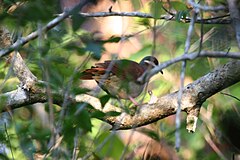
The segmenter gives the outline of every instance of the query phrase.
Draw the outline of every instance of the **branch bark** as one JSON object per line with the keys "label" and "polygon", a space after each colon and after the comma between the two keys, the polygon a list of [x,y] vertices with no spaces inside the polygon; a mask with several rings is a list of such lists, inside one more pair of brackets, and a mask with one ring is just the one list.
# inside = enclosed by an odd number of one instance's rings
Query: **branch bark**
{"label": "branch bark", "polygon": [[158,73],[165,68],[166,68],[171,65],[181,61],[188,60],[193,60],[197,58],[202,57],[223,58],[229,58],[240,59],[240,53],[238,52],[232,52],[214,51],[202,51],[199,53],[200,52],[195,52],[188,54],[183,54],[183,55],[172,59],[163,63],[162,63],[148,72],[147,72],[140,77],[139,78],[138,80],[141,82],[142,82],[146,79],[149,79],[154,75]]}
{"label": "branch bark", "polygon": [[[21,83],[21,87],[27,90],[34,90],[35,83],[37,82],[37,79],[32,73],[26,65],[19,52],[17,51],[11,53],[8,59],[11,63],[11,67],[15,75],[19,80]],[[1,26],[0,27],[0,48],[6,48],[12,45],[12,41],[10,33],[5,27]],[[11,72],[11,69],[10,70]]]}
{"label": "branch bark", "polygon": [[[83,17],[104,17],[115,16],[130,17],[147,18],[155,18],[151,14],[139,12],[98,12],[94,13],[78,13]],[[213,24],[230,24],[231,22],[232,21],[228,18],[226,18],[230,16],[229,15],[225,15],[223,16],[215,17],[204,19],[198,18],[196,19],[196,23]],[[175,21],[176,19],[177,18],[172,15],[162,15],[158,18],[155,19],[159,19],[166,20],[168,21],[171,20]],[[191,18],[185,17],[187,18],[182,18],[181,21],[185,23],[189,23],[191,20]],[[60,15],[61,17],[61,14]]]}
{"label": "branch bark", "polygon": [[[181,110],[187,112],[188,116],[188,121],[191,127],[188,126],[189,131],[195,132],[194,124],[196,126],[196,120],[200,110],[202,103],[208,98],[222,90],[240,81],[240,60],[234,60],[226,64],[200,78],[192,83],[188,84],[183,90],[182,99]],[[147,104],[143,104],[134,116],[122,112],[119,116],[113,117],[105,117],[104,120],[110,124],[116,129],[127,129],[134,128],[149,124],[164,118],[171,115],[175,114],[178,106],[177,100],[178,98],[178,91],[168,94],[157,99],[155,103]],[[39,102],[47,102],[47,97],[44,91],[40,90],[31,95],[31,91],[28,92],[19,88],[18,90],[10,92],[0,95],[1,103],[5,106],[11,107],[11,109],[15,109],[24,105],[33,104]],[[121,112],[120,108],[108,104],[104,107],[101,106],[101,104],[97,98],[86,95],[80,95],[75,98],[68,97],[71,103],[84,102],[91,103],[94,108],[103,112],[116,111]],[[63,96],[59,93],[55,93],[53,97],[54,104],[61,104],[63,100]],[[6,108],[2,109],[6,111]]]}

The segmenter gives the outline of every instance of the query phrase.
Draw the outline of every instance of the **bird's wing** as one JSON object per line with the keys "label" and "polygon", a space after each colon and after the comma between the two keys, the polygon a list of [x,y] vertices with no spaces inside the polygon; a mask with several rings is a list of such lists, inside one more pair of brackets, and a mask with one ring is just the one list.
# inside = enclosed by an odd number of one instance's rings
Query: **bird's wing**
{"label": "bird's wing", "polygon": [[81,73],[80,78],[80,79],[87,80],[95,79],[100,79],[100,77],[106,73],[112,74],[115,75],[121,79],[124,80],[130,81],[135,80],[139,77],[144,73],[144,68],[142,67],[137,63],[133,61],[129,60],[107,60],[109,61],[105,61],[102,63],[96,63],[95,66],[92,66],[91,69],[88,69]]}
{"label": "bird's wing", "polygon": [[105,61],[104,63],[100,63],[96,65],[99,66],[99,65],[105,68],[106,70],[115,75],[121,79],[131,81],[131,80],[135,80],[143,74],[144,70],[144,68],[142,67],[137,63],[133,61],[129,60],[115,60],[111,61]]}

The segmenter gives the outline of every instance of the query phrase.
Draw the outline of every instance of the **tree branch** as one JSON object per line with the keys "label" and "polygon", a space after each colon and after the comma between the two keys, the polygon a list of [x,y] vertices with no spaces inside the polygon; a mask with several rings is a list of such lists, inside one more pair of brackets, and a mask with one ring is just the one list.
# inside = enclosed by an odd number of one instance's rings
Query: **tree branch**
{"label": "tree branch", "polygon": [[[196,109],[200,110],[201,105],[206,99],[220,91],[240,81],[240,61],[234,60],[213,71],[193,82],[189,84],[183,89],[181,109],[182,111],[186,111],[188,114],[188,120],[190,124],[192,118],[196,118],[198,113],[196,113]],[[156,100],[156,103],[150,104],[144,104],[140,107],[138,112],[133,116],[123,113],[119,116],[113,117],[105,117],[104,120],[115,127],[117,129],[127,129],[141,126],[149,124],[166,117],[176,113],[177,107],[178,92],[175,92],[161,97]],[[47,96],[44,90],[39,89],[33,93],[32,93],[21,88],[17,90],[0,95],[0,99],[2,106],[6,106],[3,110],[4,112],[9,106],[12,110],[22,106],[32,104],[39,102],[47,102]],[[91,104],[95,109],[100,110],[104,112],[115,111],[120,111],[120,108],[108,104],[104,107],[101,106],[101,104],[97,98],[85,95],[81,95],[74,98],[69,97],[69,101],[72,103],[80,102],[87,102]],[[63,96],[59,93],[53,93],[53,102],[56,104],[62,104]],[[194,131],[194,128],[187,128],[191,131]],[[164,63],[169,64],[168,61]]]}
{"label": "tree branch", "polygon": [[[203,102],[208,98],[222,90],[240,81],[240,61],[236,60],[230,62],[200,78],[192,83],[188,84],[183,90],[182,99],[181,110],[187,112],[188,116],[192,117],[196,117],[199,115],[194,115],[197,107],[199,111]],[[119,116],[115,117],[106,117],[105,121],[106,121],[112,125],[117,129],[128,129],[137,127],[149,124],[159,120],[176,113],[178,105],[177,101],[178,99],[178,91],[173,93],[163,96],[157,99],[156,103],[152,104],[146,104],[142,105],[136,114],[132,116],[125,113],[123,113]],[[115,107],[111,106],[106,106],[101,111],[111,111],[111,107],[115,112]],[[196,128],[187,128],[191,130],[188,130],[194,132]],[[85,102],[91,101],[92,99],[88,97]],[[101,106],[96,108],[101,110]],[[95,104],[101,104],[100,103],[93,103]]]}
{"label": "tree branch", "polygon": [[12,52],[13,51],[18,49],[19,47],[24,45],[30,41],[35,39],[40,35],[38,34],[42,34],[48,31],[59,24],[61,22],[65,19],[67,18],[73,13],[77,11],[80,11],[83,6],[89,1],[87,0],[81,0],[78,5],[74,6],[72,9],[64,11],[61,15],[51,21],[45,26],[36,31],[35,31],[31,33],[27,36],[19,39],[13,44],[8,48],[0,50],[0,57],[2,57]]}
{"label": "tree branch", "polygon": [[[76,6],[72,9],[68,11],[64,11],[63,13],[59,14],[59,16],[51,21],[45,26],[40,29],[40,30],[32,32],[27,36],[19,39],[13,44],[8,48],[0,50],[0,57],[2,57],[10,53],[14,50],[17,50],[19,47],[24,45],[30,41],[36,39],[39,35],[48,31],[59,24],[61,22],[65,19],[69,17],[76,9],[81,9],[85,4],[87,0],[83,0]],[[138,17],[141,18],[155,18],[150,14],[138,12],[98,12],[96,13],[79,13],[81,16],[86,17],[98,17],[117,16]],[[225,17],[229,17],[229,15],[224,15],[226,16],[222,16],[205,19],[197,18],[195,22],[195,23],[214,24],[230,24],[231,20],[230,19],[226,19]],[[163,15],[157,19],[173,20],[177,20],[171,15]],[[188,23],[192,20],[189,18],[182,18],[181,21],[183,22]]]}
{"label": "tree branch", "polygon": [[[118,16],[132,17],[145,18],[153,18],[155,17],[148,13],[136,12],[97,12],[95,13],[78,13],[83,17],[101,17]],[[230,19],[226,19],[226,17],[229,17],[229,15],[225,15],[225,16],[214,17],[205,19],[197,18],[195,23],[213,24],[230,24],[231,22],[231,20]],[[155,19],[159,19],[166,20],[168,21],[171,20],[175,21],[177,19],[172,15],[162,15],[158,18]],[[192,20],[190,18],[186,17],[181,19],[182,22],[188,23]]]}
{"label": "tree branch", "polygon": [[149,79],[154,75],[158,73],[165,68],[166,68],[171,65],[181,61],[188,60],[193,60],[197,58],[204,57],[221,58],[229,58],[240,59],[240,53],[238,52],[232,52],[214,51],[202,51],[199,53],[200,52],[195,52],[188,54],[183,54],[183,55],[170,60],[162,63],[148,72],[147,72],[140,77],[138,78],[139,82],[143,82],[146,80],[144,79]]}
{"label": "tree branch", "polygon": [[[22,87],[25,89],[30,90],[30,89],[34,90],[34,86],[37,81],[37,79],[32,73],[26,65],[19,52],[15,51],[17,52],[10,53],[12,54],[10,55],[8,61],[11,62],[10,72],[12,69],[16,77],[20,80],[21,84],[21,88]],[[12,45],[12,41],[10,33],[5,27],[1,26],[0,27],[0,47],[2,48],[6,48]]]}

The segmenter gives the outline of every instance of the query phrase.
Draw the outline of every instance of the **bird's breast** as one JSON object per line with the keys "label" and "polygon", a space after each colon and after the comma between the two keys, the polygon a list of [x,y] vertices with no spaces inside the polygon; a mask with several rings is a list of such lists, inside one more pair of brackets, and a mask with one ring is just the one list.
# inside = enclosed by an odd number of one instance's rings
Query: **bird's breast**
{"label": "bird's breast", "polygon": [[111,76],[104,80],[103,78],[101,81],[98,81],[99,84],[102,89],[103,89],[113,96],[118,97],[122,99],[129,99],[129,95],[130,96],[133,98],[134,98],[140,95],[143,90],[145,86],[145,84],[141,84],[137,83],[134,81],[126,81],[114,75],[115,76]]}

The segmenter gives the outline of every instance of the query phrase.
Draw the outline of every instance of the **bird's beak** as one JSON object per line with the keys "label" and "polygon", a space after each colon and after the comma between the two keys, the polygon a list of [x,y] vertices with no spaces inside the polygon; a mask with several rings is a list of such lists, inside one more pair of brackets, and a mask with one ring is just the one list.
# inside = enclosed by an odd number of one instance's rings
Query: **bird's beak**
{"label": "bird's beak", "polygon": [[158,72],[162,73],[160,74],[163,74],[163,71],[162,70]]}

